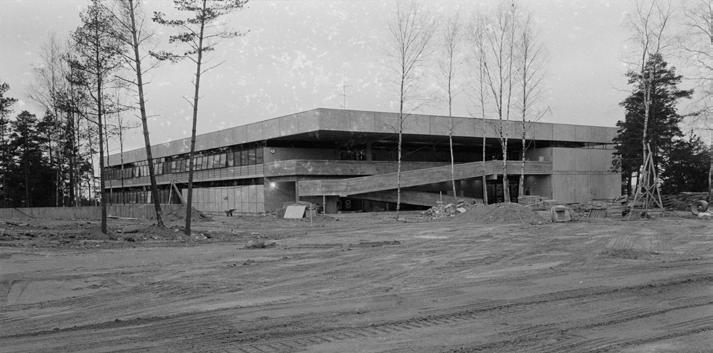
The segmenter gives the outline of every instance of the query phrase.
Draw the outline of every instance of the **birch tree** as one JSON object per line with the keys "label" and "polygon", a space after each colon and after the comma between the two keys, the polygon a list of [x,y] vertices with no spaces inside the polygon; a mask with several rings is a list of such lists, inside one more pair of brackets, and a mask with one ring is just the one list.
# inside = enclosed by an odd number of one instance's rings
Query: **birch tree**
{"label": "birch tree", "polygon": [[481,146],[481,158],[483,173],[481,178],[483,199],[484,204],[488,205],[487,178],[485,173],[486,167],[486,153],[488,124],[486,120],[486,109],[488,93],[486,85],[486,76],[485,67],[487,64],[486,41],[485,43],[486,18],[480,15],[476,15],[473,22],[470,26],[469,37],[471,48],[476,82],[472,86],[476,93],[471,97],[474,99],[476,107],[479,112],[482,139]]}
{"label": "birch tree", "polygon": [[506,129],[506,123],[510,121],[515,73],[514,61],[515,55],[516,17],[517,9],[514,3],[509,6],[500,6],[493,17],[487,24],[484,32],[485,54],[483,60],[483,72],[485,85],[490,92],[491,100],[497,119],[496,131],[502,152],[502,173],[503,197],[505,202],[510,202],[510,198],[507,163],[509,133]]}
{"label": "birch tree", "polygon": [[192,194],[193,184],[195,146],[201,76],[218,65],[204,68],[204,55],[214,50],[221,39],[231,38],[243,35],[244,33],[233,31],[226,31],[216,24],[217,20],[234,10],[241,9],[247,4],[247,0],[174,0],[174,4],[177,10],[191,14],[187,19],[168,19],[164,13],[156,12],[153,18],[155,22],[178,29],[179,33],[170,36],[169,43],[179,43],[187,47],[187,51],[180,54],[164,51],[156,54],[159,59],[175,61],[187,59],[195,64],[194,84],[194,93],[191,105],[193,109],[191,137],[189,156],[189,163],[185,228],[185,235],[191,235]]}
{"label": "birch tree", "polygon": [[648,156],[646,152],[649,141],[648,131],[650,117],[653,74],[657,69],[656,66],[647,71],[647,64],[650,60],[650,56],[660,55],[662,49],[665,45],[665,41],[664,34],[667,28],[671,14],[671,10],[670,3],[665,3],[658,0],[651,0],[648,4],[644,1],[635,1],[635,12],[629,20],[634,32],[634,41],[638,44],[641,58],[639,68],[644,92],[643,96],[644,116],[642,136],[641,142],[642,148],[642,166],[644,166]]}
{"label": "birch tree", "polygon": [[398,142],[397,147],[397,172],[396,184],[397,194],[396,217],[398,220],[401,204],[401,173],[403,130],[413,92],[418,82],[418,72],[423,65],[427,49],[435,31],[435,22],[414,2],[406,3],[398,2],[388,26],[390,37],[391,55],[398,73],[399,97],[399,109],[397,125]]}
{"label": "birch tree", "polygon": [[454,199],[457,199],[456,187],[454,173],[454,161],[453,138],[454,123],[452,114],[452,110],[454,89],[454,81],[458,65],[457,61],[460,48],[460,25],[458,16],[456,15],[447,20],[443,33],[443,53],[444,57],[441,61],[441,71],[445,85],[448,110],[449,124],[449,144],[451,168],[451,178],[452,190]]}
{"label": "birch tree", "polygon": [[[66,51],[53,33],[42,46],[40,53],[40,61],[33,69],[35,81],[29,88],[29,97],[44,107],[46,111],[51,113],[54,120],[56,129],[51,128],[46,131],[51,134],[47,138],[50,165],[54,166],[55,178],[55,206],[60,206],[60,197],[62,165],[61,161],[65,158],[62,155],[63,149],[59,148],[61,144],[61,137],[59,133],[66,122],[62,118],[61,101],[62,94],[67,88],[68,83],[65,77],[67,62],[63,59]],[[52,148],[54,143],[57,148]],[[45,115],[46,119],[51,118]]]}
{"label": "birch tree", "polygon": [[526,143],[527,133],[530,121],[535,120],[539,120],[541,113],[534,112],[535,116],[532,116],[534,106],[539,102],[543,77],[543,46],[538,40],[536,33],[533,27],[533,20],[531,14],[527,14],[524,18],[521,25],[519,35],[519,72],[521,76],[521,101],[520,105],[521,113],[521,167],[518,188],[518,195],[524,195],[525,171],[527,144]]}
{"label": "birch tree", "polygon": [[[141,122],[149,173],[151,197],[158,227],[164,227],[161,207],[156,179],[156,174],[151,145],[144,89],[145,85],[144,75],[156,65],[148,66],[143,64],[148,54],[142,53],[142,46],[153,36],[146,28],[145,18],[141,9],[140,0],[120,0],[117,4],[117,9],[113,15],[116,22],[115,35],[122,43],[130,49],[122,55],[125,64],[134,75],[134,79],[120,78],[135,89]],[[123,174],[122,175],[122,196],[123,194]],[[123,173],[123,155],[122,156],[122,169]],[[121,141],[124,136],[119,136]],[[118,130],[121,132],[121,125]]]}

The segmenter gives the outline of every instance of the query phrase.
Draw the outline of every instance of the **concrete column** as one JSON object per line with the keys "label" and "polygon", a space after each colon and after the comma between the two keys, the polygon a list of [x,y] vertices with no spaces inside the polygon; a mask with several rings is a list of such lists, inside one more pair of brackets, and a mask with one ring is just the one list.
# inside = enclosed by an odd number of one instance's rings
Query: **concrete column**
{"label": "concrete column", "polygon": [[324,198],[325,202],[324,209],[326,214],[336,214],[338,210],[337,209],[337,202],[340,198],[337,196],[325,196]]}
{"label": "concrete column", "polygon": [[371,161],[373,160],[372,151],[372,143],[370,142],[368,142],[366,148],[366,155],[367,161]]}

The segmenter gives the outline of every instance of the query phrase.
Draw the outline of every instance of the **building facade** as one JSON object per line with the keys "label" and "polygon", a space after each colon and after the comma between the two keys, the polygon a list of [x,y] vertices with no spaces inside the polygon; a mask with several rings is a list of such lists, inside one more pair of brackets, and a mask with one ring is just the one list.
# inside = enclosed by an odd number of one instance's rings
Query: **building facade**
{"label": "building facade", "polygon": [[[238,213],[266,213],[282,208],[284,204],[297,201],[309,201],[320,205],[329,213],[344,211],[374,211],[394,209],[396,200],[397,140],[398,114],[391,113],[320,108],[196,136],[193,206],[205,212],[221,212],[231,209]],[[452,130],[457,198],[483,199],[482,175],[486,176],[488,200],[503,201],[502,170],[504,165],[497,121],[471,118],[424,115],[409,115],[404,121],[402,152],[402,209],[417,209],[430,206],[438,199],[452,197],[449,136]],[[597,199],[611,199],[620,195],[620,174],[612,169],[614,128],[533,122],[526,125],[525,193],[563,202],[581,202]],[[106,165],[107,189],[111,203],[150,203],[148,167],[144,148],[108,156]],[[161,203],[180,203],[186,192],[190,139],[186,138],[152,146]],[[516,201],[520,169],[522,124],[517,121],[505,121],[504,135],[509,136],[507,166],[511,197]]]}

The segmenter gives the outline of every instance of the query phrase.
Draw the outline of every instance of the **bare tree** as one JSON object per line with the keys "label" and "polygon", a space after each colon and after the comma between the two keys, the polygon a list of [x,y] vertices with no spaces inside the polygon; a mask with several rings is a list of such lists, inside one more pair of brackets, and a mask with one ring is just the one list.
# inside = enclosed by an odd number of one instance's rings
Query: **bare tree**
{"label": "bare tree", "polygon": [[533,105],[537,104],[540,97],[541,89],[543,78],[543,46],[538,40],[535,32],[532,26],[532,14],[527,14],[522,21],[520,28],[519,49],[520,68],[519,69],[521,77],[521,131],[521,167],[518,188],[519,195],[524,195],[525,171],[527,144],[526,146],[527,131],[530,121],[535,120],[539,120],[541,114],[536,113],[536,115],[530,119],[532,112]]}
{"label": "bare tree", "polygon": [[509,6],[502,6],[498,8],[495,15],[488,23],[484,32],[485,52],[483,60],[483,70],[486,86],[490,92],[498,122],[496,129],[502,152],[503,196],[505,202],[510,202],[510,198],[507,163],[509,133],[505,128],[506,124],[510,119],[513,89],[515,76],[514,68],[516,21],[517,8],[514,3]]}
{"label": "bare tree", "polygon": [[486,163],[486,150],[487,142],[486,137],[488,124],[486,120],[486,110],[488,91],[485,83],[486,79],[485,67],[487,64],[486,44],[485,40],[486,20],[483,16],[477,15],[470,27],[468,38],[472,46],[472,56],[475,68],[475,79],[477,83],[473,85],[476,92],[474,99],[479,112],[482,138],[481,147],[481,158],[483,173],[481,179],[482,183],[483,203],[488,205],[487,178],[485,173]]}
{"label": "bare tree", "polygon": [[401,172],[403,129],[406,118],[412,92],[418,80],[418,71],[422,66],[426,53],[427,48],[435,31],[435,22],[420,8],[416,2],[410,2],[406,4],[399,2],[396,6],[394,14],[388,27],[391,35],[390,42],[393,58],[398,69],[399,77],[398,81],[399,87],[399,111],[397,125],[398,140],[397,153],[397,176],[396,185],[397,193],[396,218],[399,218],[401,199]]}
{"label": "bare tree", "polygon": [[456,187],[454,173],[454,160],[453,137],[454,123],[452,113],[454,81],[458,64],[458,59],[460,40],[460,22],[457,14],[448,19],[443,30],[443,51],[444,57],[441,61],[441,72],[445,82],[449,121],[449,144],[451,167],[451,178],[452,190],[454,199],[457,199]]}
{"label": "bare tree", "polygon": [[111,75],[117,68],[119,64],[119,53],[121,46],[112,35],[112,18],[103,4],[100,0],[93,0],[86,10],[80,15],[83,24],[72,34],[77,60],[72,63],[77,69],[83,73],[81,82],[86,86],[94,104],[95,111],[93,115],[97,118],[93,122],[98,128],[99,166],[100,180],[101,218],[101,232],[107,234],[107,220],[104,161],[103,132],[103,117],[106,112],[106,87]]}
{"label": "bare tree", "polygon": [[[54,34],[51,34],[41,48],[40,57],[40,63],[34,67],[35,82],[29,87],[29,97],[36,102],[42,105],[47,112],[51,112],[52,116],[56,123],[46,131],[50,133],[46,138],[48,139],[49,163],[54,166],[55,172],[55,206],[59,206],[60,198],[60,190],[62,186],[60,178],[61,170],[62,150],[60,146],[59,136],[54,136],[60,132],[63,124],[60,114],[62,112],[61,107],[61,98],[64,92],[67,88],[67,83],[65,76],[67,63],[64,59],[65,50]],[[53,149],[53,142],[57,146]]]}
{"label": "bare tree", "polygon": [[[651,154],[655,155],[656,151],[649,150],[649,138],[648,133],[652,100],[652,88],[656,67],[648,68],[649,59],[655,55],[659,55],[666,45],[664,35],[667,26],[672,13],[670,3],[657,0],[636,0],[635,5],[635,11],[628,21],[634,32],[634,40],[639,47],[641,59],[639,68],[640,70],[641,84],[643,88],[643,97],[644,117],[641,142],[642,148],[642,167],[637,180],[637,189],[632,206],[636,205],[637,201],[641,201],[645,213],[653,202],[658,208],[663,208],[660,198],[658,184],[654,178],[656,174],[656,164],[648,163]],[[640,196],[644,199],[636,200]]]}
{"label": "bare tree", "polygon": [[647,132],[650,117],[652,76],[655,69],[649,71],[647,76],[646,65],[651,55],[659,54],[666,44],[664,34],[671,16],[671,10],[670,3],[664,3],[658,0],[652,0],[647,4],[648,0],[642,0],[635,3],[636,7],[634,16],[629,20],[634,32],[634,39],[639,46],[641,59],[639,67],[643,81],[644,93],[644,123],[642,141],[642,146],[643,156],[642,165],[645,164],[647,157],[646,153],[648,140]]}
{"label": "bare tree", "polygon": [[[115,36],[131,50],[123,55],[124,61],[129,70],[135,75],[135,79],[120,78],[136,89],[140,117],[143,130],[144,143],[148,165],[151,190],[151,197],[154,207],[157,225],[160,227],[164,227],[156,177],[155,167],[153,159],[144,91],[144,75],[155,66],[141,66],[144,60],[148,54],[142,54],[141,49],[143,44],[153,36],[147,29],[144,16],[141,7],[140,0],[122,0],[117,3],[118,8],[114,15],[117,25],[115,29]],[[122,196],[123,194],[123,173],[122,175]],[[122,173],[123,171],[123,155],[122,157]]]}
{"label": "bare tree", "polygon": [[[713,0],[698,0],[685,9],[685,15],[688,32],[686,36],[689,40],[684,44],[684,49],[695,63],[702,73],[699,78],[701,85],[705,87],[704,91],[702,115],[705,119],[703,122],[710,135],[713,128],[709,117],[713,114],[713,109],[710,105],[710,101],[713,96],[713,91],[710,86],[713,85]],[[708,141],[712,143],[709,147],[710,155],[710,163],[708,177],[708,199],[713,201],[713,142]]]}
{"label": "bare tree", "polygon": [[247,5],[247,0],[174,0],[175,7],[180,11],[191,13],[192,17],[185,19],[168,19],[162,12],[155,12],[154,22],[180,29],[180,33],[170,36],[169,42],[178,42],[187,46],[188,50],[181,54],[166,52],[156,53],[159,59],[176,61],[187,58],[195,64],[196,69],[194,79],[194,96],[191,104],[193,111],[190,152],[189,153],[189,167],[185,227],[185,235],[191,235],[191,217],[195,146],[201,76],[218,65],[204,68],[204,55],[209,52],[214,51],[220,39],[231,38],[243,35],[243,32],[231,32],[223,30],[214,24],[217,19],[233,10],[240,9]]}

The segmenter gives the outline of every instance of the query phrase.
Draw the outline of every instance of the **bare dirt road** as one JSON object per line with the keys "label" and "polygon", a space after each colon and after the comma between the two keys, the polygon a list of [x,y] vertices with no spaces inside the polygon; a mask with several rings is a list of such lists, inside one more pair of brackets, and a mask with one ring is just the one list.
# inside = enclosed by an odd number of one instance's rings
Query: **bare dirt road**
{"label": "bare dirt road", "polygon": [[[42,241],[35,237],[0,240],[0,352],[425,352],[710,352],[713,346],[713,221],[672,217],[642,221],[601,220],[560,224],[522,225],[486,225],[469,222],[466,217],[444,221],[399,223],[370,214],[336,221],[321,220],[312,224],[264,218],[223,218],[201,225],[209,239],[122,241],[122,236],[100,241],[77,240],[64,244]],[[244,246],[258,237],[276,245],[257,249]],[[210,236],[216,230],[224,230],[233,236]]]}

